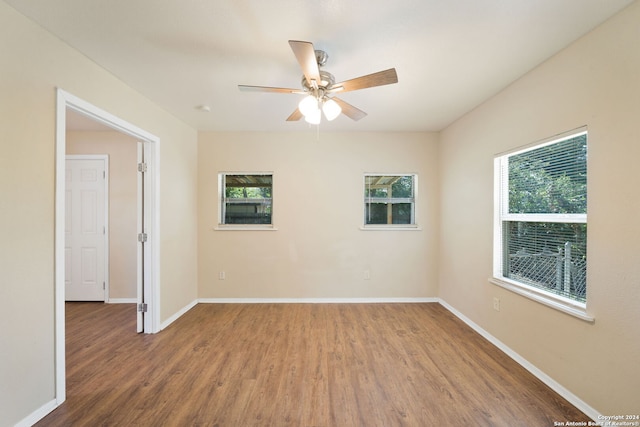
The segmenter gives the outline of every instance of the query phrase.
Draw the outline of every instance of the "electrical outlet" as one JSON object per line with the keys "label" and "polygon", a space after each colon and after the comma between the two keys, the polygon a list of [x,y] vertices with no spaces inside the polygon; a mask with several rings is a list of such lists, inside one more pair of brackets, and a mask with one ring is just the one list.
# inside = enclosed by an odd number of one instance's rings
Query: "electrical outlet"
{"label": "electrical outlet", "polygon": [[370,280],[370,270],[366,269],[368,270],[364,270],[363,276],[364,280]]}
{"label": "electrical outlet", "polygon": [[493,309],[497,311],[500,311],[500,299],[496,297],[494,297],[493,300]]}
{"label": "electrical outlet", "polygon": [[219,274],[219,280],[225,280],[226,276],[225,271],[220,271]]}

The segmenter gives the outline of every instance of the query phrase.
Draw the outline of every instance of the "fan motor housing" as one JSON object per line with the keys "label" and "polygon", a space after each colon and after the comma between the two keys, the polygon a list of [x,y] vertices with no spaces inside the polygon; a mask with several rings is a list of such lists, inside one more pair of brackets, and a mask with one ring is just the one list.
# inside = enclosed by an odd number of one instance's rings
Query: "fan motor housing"
{"label": "fan motor housing", "polygon": [[[333,75],[327,71],[323,70],[319,71],[320,78],[320,82],[318,82],[318,88],[325,90],[329,89],[335,83],[335,79]],[[305,76],[303,74],[301,81],[302,86],[304,90],[312,92],[313,89],[308,83]]]}

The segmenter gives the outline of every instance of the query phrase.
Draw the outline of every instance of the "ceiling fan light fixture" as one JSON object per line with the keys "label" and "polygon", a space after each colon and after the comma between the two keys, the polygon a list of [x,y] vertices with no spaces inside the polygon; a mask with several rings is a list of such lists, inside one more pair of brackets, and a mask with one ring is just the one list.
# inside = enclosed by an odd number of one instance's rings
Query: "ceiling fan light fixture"
{"label": "ceiling fan light fixture", "polygon": [[341,114],[342,110],[340,106],[337,102],[332,99],[328,99],[323,102],[322,111],[323,109],[324,114],[328,121],[332,121]]}
{"label": "ceiling fan light fixture", "polygon": [[299,104],[298,107],[301,113],[306,117],[313,115],[320,112],[318,105],[318,100],[314,95],[309,95],[302,99]]}
{"label": "ceiling fan light fixture", "polygon": [[255,91],[277,93],[304,94],[305,98],[300,101],[296,110],[287,117],[286,122],[299,121],[303,116],[308,123],[319,124],[321,120],[323,113],[328,121],[334,120],[338,115],[342,114],[355,121],[359,120],[366,116],[365,112],[336,97],[329,99],[329,95],[380,86],[398,83],[397,74],[395,68],[385,70],[336,83],[333,75],[327,71],[321,69],[328,57],[324,51],[316,50],[311,42],[295,40],[289,40],[289,44],[303,72],[301,82],[302,90],[278,87],[239,85],[240,91]]}

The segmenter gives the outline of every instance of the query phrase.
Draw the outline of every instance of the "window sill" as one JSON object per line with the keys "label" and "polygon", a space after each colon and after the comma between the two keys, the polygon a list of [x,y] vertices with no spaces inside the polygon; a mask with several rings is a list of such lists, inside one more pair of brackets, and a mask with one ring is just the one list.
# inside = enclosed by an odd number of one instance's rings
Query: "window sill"
{"label": "window sill", "polygon": [[262,226],[258,225],[228,225],[220,224],[213,228],[213,230],[218,231],[276,231],[279,230],[272,225],[266,225]]}
{"label": "window sill", "polygon": [[585,321],[591,323],[595,322],[595,318],[586,313],[586,308],[579,303],[551,294],[528,287],[522,285],[502,278],[490,277],[489,282],[537,302]]}
{"label": "window sill", "polygon": [[416,225],[412,226],[413,225],[400,225],[396,226],[388,225],[368,225],[364,226],[359,226],[360,230],[367,231],[422,231],[422,229]]}

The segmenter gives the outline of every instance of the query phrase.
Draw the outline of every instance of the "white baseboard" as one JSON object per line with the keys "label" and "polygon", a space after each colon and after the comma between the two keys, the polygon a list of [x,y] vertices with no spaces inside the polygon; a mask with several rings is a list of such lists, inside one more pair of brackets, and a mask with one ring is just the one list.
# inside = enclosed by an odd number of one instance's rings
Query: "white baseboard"
{"label": "white baseboard", "polygon": [[160,324],[160,331],[166,328],[167,327],[195,306],[198,302],[198,300],[196,299],[184,307],[169,318]]}
{"label": "white baseboard", "polygon": [[593,420],[597,421],[602,419],[602,415],[596,410],[542,371],[489,333],[443,300],[439,298],[439,303],[478,333],[502,351],[536,377],[552,389]]}
{"label": "white baseboard", "polygon": [[31,427],[55,409],[56,409],[59,403],[55,399],[48,402],[26,417],[17,423],[14,427]]}
{"label": "white baseboard", "polygon": [[406,298],[202,298],[197,301],[200,303],[242,303],[249,304],[253,303],[257,304],[262,303],[434,303],[439,302],[439,298],[418,298],[408,297]]}
{"label": "white baseboard", "polygon": [[109,298],[108,303],[113,304],[124,304],[137,303],[137,299],[135,298]]}

